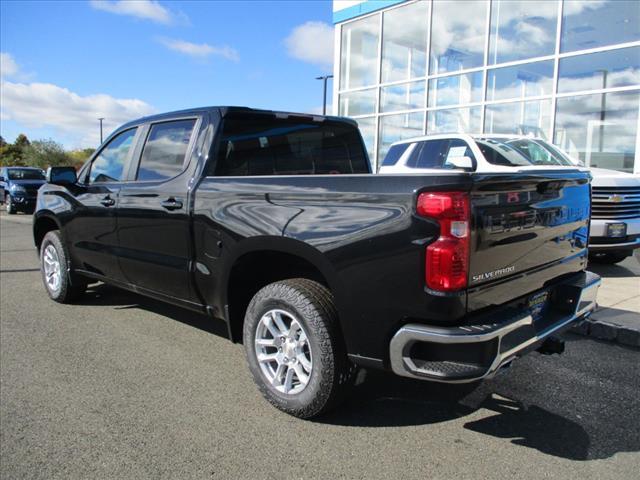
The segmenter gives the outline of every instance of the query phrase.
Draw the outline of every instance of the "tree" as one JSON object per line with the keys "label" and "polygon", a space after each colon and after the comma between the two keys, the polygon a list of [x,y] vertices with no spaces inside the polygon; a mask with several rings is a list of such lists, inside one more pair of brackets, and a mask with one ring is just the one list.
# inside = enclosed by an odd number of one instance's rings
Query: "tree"
{"label": "tree", "polygon": [[50,139],[45,140],[38,140],[31,142],[24,150],[24,161],[27,165],[44,169],[50,166],[63,166],[72,164],[71,158],[60,144]]}
{"label": "tree", "polygon": [[4,144],[0,145],[0,166],[21,166],[25,165],[24,160],[24,150],[31,144],[25,134],[20,134],[18,136],[13,144],[6,143],[3,139]]}
{"label": "tree", "polygon": [[17,137],[14,143],[15,146],[21,148],[25,148],[29,146],[30,145],[30,141],[28,139],[26,135],[21,133]]}

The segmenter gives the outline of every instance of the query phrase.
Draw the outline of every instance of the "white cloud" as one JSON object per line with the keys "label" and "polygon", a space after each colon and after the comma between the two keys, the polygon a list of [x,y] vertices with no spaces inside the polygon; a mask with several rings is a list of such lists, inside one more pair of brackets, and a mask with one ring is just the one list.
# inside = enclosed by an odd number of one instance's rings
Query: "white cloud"
{"label": "white cloud", "polygon": [[57,134],[66,139],[75,147],[96,146],[99,142],[98,117],[104,117],[104,130],[106,134],[127,121],[153,113],[154,108],[140,99],[120,99],[104,94],[81,96],[65,88],[46,83],[17,83],[3,80],[1,87],[0,103],[2,107],[1,114],[4,119],[10,119],[28,128],[53,128]]}
{"label": "white cloud", "polygon": [[231,61],[239,62],[239,53],[233,48],[225,45],[221,46],[213,46],[206,43],[199,44],[177,39],[159,38],[158,41],[169,49],[186,55],[198,58],[206,58],[212,55],[221,57]]}
{"label": "white cloud", "polygon": [[18,74],[20,70],[18,65],[10,54],[4,52],[0,52],[0,77],[2,78],[14,76]]}
{"label": "white cloud", "polygon": [[168,25],[174,23],[180,19],[186,20],[185,14],[172,12],[163,6],[157,0],[118,0],[114,1],[108,0],[91,0],[90,5],[95,9],[104,11],[120,15],[124,15]]}
{"label": "white cloud", "polygon": [[326,69],[331,69],[333,63],[334,31],[333,27],[323,22],[317,21],[309,21],[294,28],[284,42],[289,55],[294,58],[319,66]]}

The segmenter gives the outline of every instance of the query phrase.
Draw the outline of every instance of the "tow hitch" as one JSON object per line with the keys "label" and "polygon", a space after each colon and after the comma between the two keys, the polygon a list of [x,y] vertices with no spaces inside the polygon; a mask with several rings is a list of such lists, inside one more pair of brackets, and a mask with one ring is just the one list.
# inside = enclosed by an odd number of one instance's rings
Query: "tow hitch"
{"label": "tow hitch", "polygon": [[565,347],[565,341],[558,337],[552,336],[547,338],[537,350],[540,353],[546,355],[559,354],[563,354]]}

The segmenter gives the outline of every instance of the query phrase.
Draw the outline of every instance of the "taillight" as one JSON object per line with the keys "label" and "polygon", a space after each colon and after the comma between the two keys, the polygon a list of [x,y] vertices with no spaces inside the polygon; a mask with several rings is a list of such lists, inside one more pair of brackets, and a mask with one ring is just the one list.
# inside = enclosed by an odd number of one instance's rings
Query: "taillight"
{"label": "taillight", "polygon": [[435,219],[440,223],[440,235],[438,239],[427,247],[425,279],[429,289],[448,292],[462,289],[467,286],[470,234],[469,230],[470,214],[469,195],[463,192],[429,192],[420,194],[417,201],[417,211],[418,215]]}

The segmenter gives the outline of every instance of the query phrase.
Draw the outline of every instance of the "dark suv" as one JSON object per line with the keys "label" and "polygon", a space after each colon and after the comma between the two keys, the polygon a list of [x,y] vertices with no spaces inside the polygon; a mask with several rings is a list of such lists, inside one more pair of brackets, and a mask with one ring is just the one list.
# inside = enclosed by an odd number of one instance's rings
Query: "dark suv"
{"label": "dark suv", "polygon": [[24,167],[3,167],[0,171],[0,199],[4,202],[6,209],[9,214],[14,214],[19,210],[31,212],[35,207],[38,189],[45,183],[45,175],[44,171],[38,168]]}

